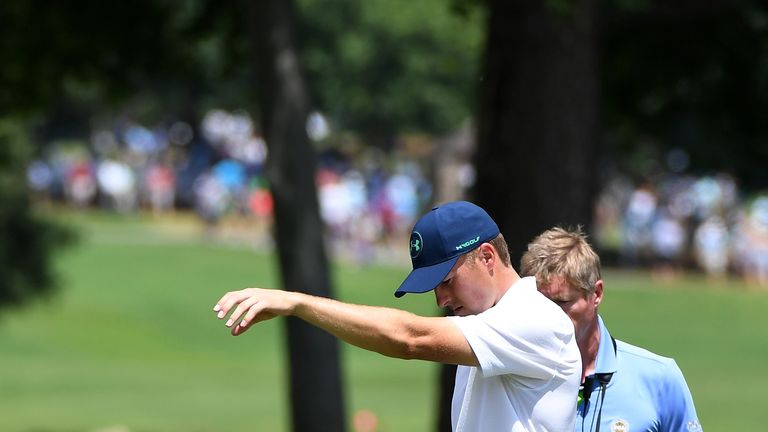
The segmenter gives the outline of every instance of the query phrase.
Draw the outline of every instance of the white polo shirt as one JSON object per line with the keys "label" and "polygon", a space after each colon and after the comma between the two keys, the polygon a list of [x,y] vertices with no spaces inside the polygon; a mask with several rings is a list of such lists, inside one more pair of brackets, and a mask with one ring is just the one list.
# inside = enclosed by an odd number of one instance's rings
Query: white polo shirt
{"label": "white polo shirt", "polygon": [[454,432],[541,431],[573,431],[577,405],[577,398],[581,375],[581,360],[572,322],[560,307],[538,292],[534,277],[521,278],[510,288],[495,306],[477,315],[450,318],[461,330],[472,348],[480,364],[480,368],[458,366],[452,404],[452,424]]}

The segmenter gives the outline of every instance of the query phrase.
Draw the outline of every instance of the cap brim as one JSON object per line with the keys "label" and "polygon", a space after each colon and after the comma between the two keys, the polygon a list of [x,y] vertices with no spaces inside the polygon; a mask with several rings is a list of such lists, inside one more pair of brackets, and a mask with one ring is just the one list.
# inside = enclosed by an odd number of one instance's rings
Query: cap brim
{"label": "cap brim", "polygon": [[458,260],[460,256],[456,256],[444,261],[436,264],[415,269],[411,272],[394,293],[395,297],[401,297],[407,293],[424,293],[433,290],[436,286],[442,282]]}

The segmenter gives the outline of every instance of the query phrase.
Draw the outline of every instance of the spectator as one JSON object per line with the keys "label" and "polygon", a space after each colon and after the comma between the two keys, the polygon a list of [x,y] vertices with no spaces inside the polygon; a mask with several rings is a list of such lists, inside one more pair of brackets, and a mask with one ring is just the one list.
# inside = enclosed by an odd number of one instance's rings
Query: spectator
{"label": "spectator", "polygon": [[538,288],[542,293],[560,306],[569,316],[573,322],[582,359],[581,387],[579,394],[575,431],[641,431],[688,432],[701,431],[693,400],[682,373],[673,359],[660,356],[612,337],[597,310],[603,301],[604,283],[601,275],[600,260],[587,241],[580,229],[569,231],[559,227],[543,232],[531,242],[522,258],[521,271],[522,276],[535,276]]}
{"label": "spectator", "polygon": [[754,200],[749,209],[736,228],[736,237],[740,246],[737,250],[737,266],[749,283],[761,286],[768,286],[768,196],[760,196]]}
{"label": "spectator", "polygon": [[227,209],[230,199],[227,189],[219,182],[218,178],[209,172],[198,177],[194,184],[195,208],[198,214],[205,223],[208,229],[209,233],[213,230]]}
{"label": "spectator", "polygon": [[173,172],[168,166],[158,163],[149,167],[145,174],[145,181],[146,191],[151,209],[156,215],[173,209],[175,194],[175,177]]}
{"label": "spectator", "polygon": [[96,195],[97,188],[93,173],[89,161],[83,160],[79,160],[70,166],[66,174],[64,186],[65,193],[69,201],[79,208],[85,207],[91,203]]}
{"label": "spectator", "polygon": [[136,205],[136,187],[135,176],[132,170],[126,164],[113,160],[108,159],[101,162],[98,166],[97,175],[98,185],[106,204],[108,208],[124,213],[135,209]]}
{"label": "spectator", "polygon": [[694,250],[697,261],[701,268],[711,277],[721,277],[725,276],[727,269],[729,257],[729,236],[728,231],[722,219],[718,216],[709,216],[701,225],[696,228],[694,239]]}
{"label": "spectator", "polygon": [[630,197],[626,210],[624,220],[624,240],[622,248],[622,252],[625,260],[629,263],[636,264],[647,261],[650,252],[651,232],[652,221],[657,208],[657,196],[649,185],[644,185],[634,190]]}
{"label": "spectator", "polygon": [[651,235],[651,244],[653,253],[655,258],[654,269],[654,274],[662,279],[667,279],[676,277],[680,270],[680,264],[685,247],[686,237],[686,233],[681,221],[672,216],[671,212],[667,210],[661,210],[653,223]]}

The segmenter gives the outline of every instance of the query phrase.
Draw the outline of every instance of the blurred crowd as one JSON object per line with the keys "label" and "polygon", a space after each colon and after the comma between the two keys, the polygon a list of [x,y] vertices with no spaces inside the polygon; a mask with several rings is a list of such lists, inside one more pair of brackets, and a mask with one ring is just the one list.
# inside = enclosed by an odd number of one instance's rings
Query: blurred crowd
{"label": "blurred crowd", "polygon": [[734,178],[726,173],[702,176],[670,172],[657,177],[655,181],[634,182],[624,177],[616,176],[609,181],[596,203],[595,222],[596,240],[601,250],[613,252],[619,264],[626,266],[650,266],[658,277],[675,277],[682,269],[695,268],[703,270],[709,276],[717,278],[733,275],[742,276],[749,282],[768,286],[768,194],[756,194],[747,197],[740,191]]}
{"label": "blurred crowd", "polygon": [[[35,194],[43,199],[65,202],[77,208],[98,207],[122,213],[146,210],[159,214],[192,208],[210,230],[215,230],[224,217],[233,216],[254,221],[267,232],[272,223],[273,200],[263,171],[268,149],[248,114],[215,110],[208,112],[197,129],[181,121],[153,129],[127,119],[118,119],[93,133],[88,141],[55,141],[45,146],[40,158],[28,165],[28,183]],[[607,180],[595,206],[594,239],[609,264],[651,267],[657,276],[673,277],[684,269],[697,268],[712,276],[739,275],[754,283],[768,284],[768,195],[743,196],[734,178],[724,173],[696,177],[678,169],[652,177],[656,180],[637,182],[618,174]],[[359,145],[348,145],[342,148],[320,148],[316,178],[321,215],[326,225],[330,243],[361,262],[372,262],[383,244],[398,248],[422,210],[438,199],[420,158]],[[321,115],[313,113],[307,125],[309,137],[319,142],[328,134],[328,125]],[[465,182],[441,189],[463,189],[470,186]]]}
{"label": "blurred crowd", "polygon": [[211,111],[205,117],[200,128],[203,139],[195,137],[192,126],[183,122],[176,122],[167,127],[149,128],[127,119],[118,119],[112,125],[95,131],[88,141],[69,140],[47,143],[40,158],[32,162],[28,168],[28,182],[35,193],[50,199],[66,201],[76,207],[96,206],[124,213],[146,208],[158,213],[171,211],[178,207],[194,207],[205,220],[215,222],[229,210],[249,211],[262,215],[271,211],[253,204],[251,198],[266,189],[260,180],[266,153],[265,142],[253,133],[251,120],[245,115],[232,114],[221,111]]}
{"label": "blurred crowd", "polygon": [[[67,203],[77,208],[96,207],[122,213],[148,210],[158,215],[181,209],[193,209],[210,230],[215,230],[226,216],[245,218],[267,227],[271,224],[273,203],[268,183],[264,175],[267,147],[248,114],[213,110],[204,115],[197,138],[190,125],[180,122],[157,128],[150,128],[133,121],[121,119],[97,131],[86,141],[56,141],[45,146],[41,157],[31,163],[27,171],[29,185],[38,198]],[[351,150],[321,149],[316,177],[321,215],[327,226],[330,241],[354,247],[350,252],[359,259],[369,261],[374,259],[374,245],[407,235],[404,230],[412,225],[420,212],[431,200],[432,189],[420,165],[411,158],[388,155],[378,149],[350,146]],[[321,141],[328,132],[328,125],[320,114],[312,114],[307,125],[309,137]]]}

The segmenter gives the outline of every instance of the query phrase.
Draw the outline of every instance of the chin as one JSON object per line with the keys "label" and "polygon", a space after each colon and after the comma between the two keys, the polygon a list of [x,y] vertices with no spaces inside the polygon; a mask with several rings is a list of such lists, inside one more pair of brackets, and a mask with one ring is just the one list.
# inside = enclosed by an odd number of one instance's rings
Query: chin
{"label": "chin", "polygon": [[456,316],[467,316],[476,314],[476,312],[471,311],[463,307],[460,308],[452,313]]}

